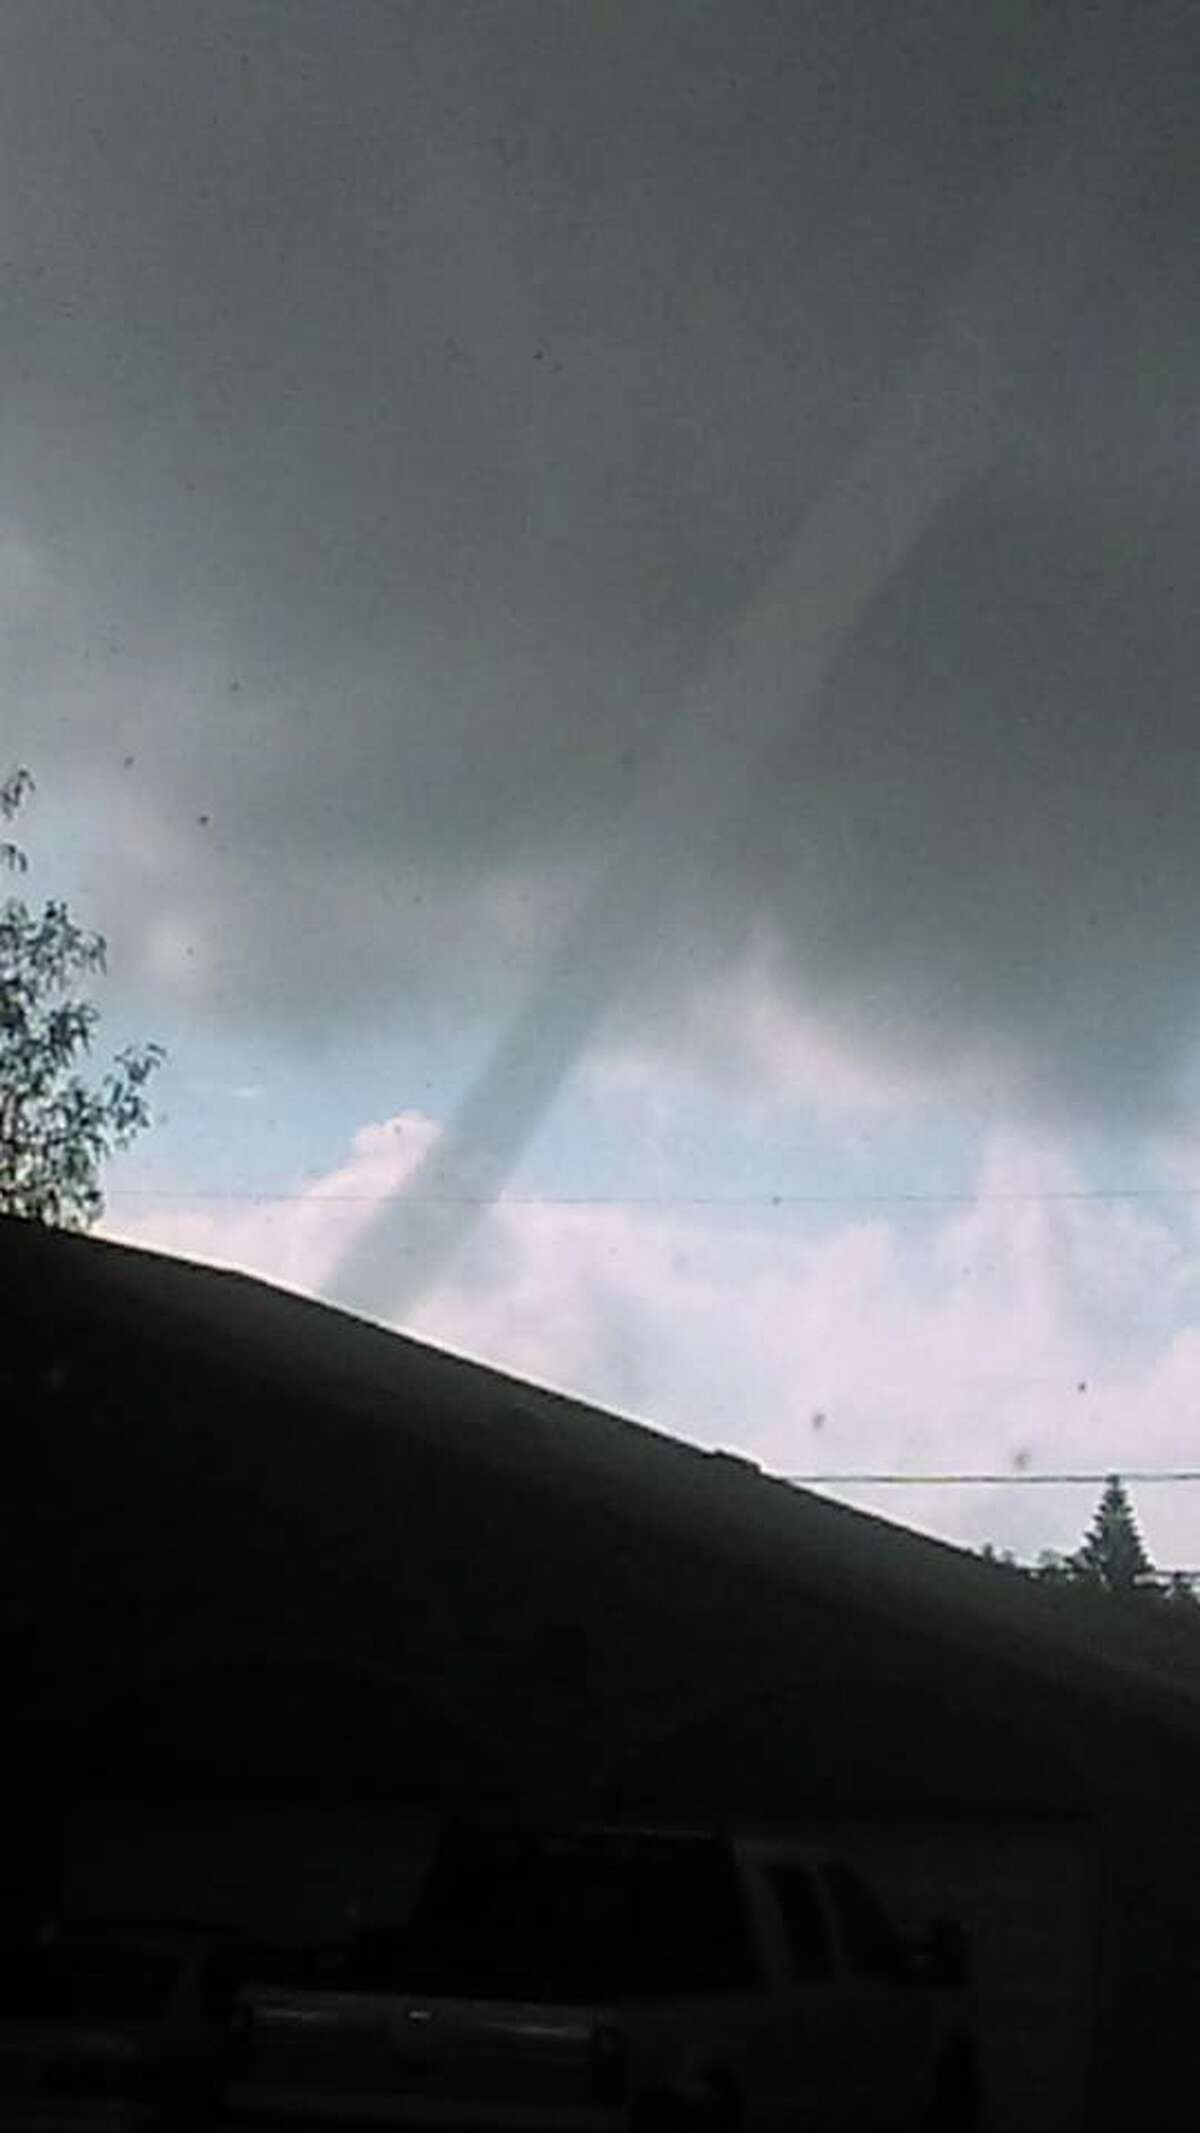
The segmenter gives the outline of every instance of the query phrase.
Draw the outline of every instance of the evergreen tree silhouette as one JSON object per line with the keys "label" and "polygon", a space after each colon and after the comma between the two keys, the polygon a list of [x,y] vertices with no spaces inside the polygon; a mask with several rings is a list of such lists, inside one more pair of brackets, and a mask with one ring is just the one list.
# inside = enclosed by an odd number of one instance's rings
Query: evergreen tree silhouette
{"label": "evergreen tree silhouette", "polygon": [[1074,1559],[1079,1573],[1114,1593],[1132,1593],[1153,1572],[1153,1565],[1142,1540],[1132,1505],[1120,1477],[1112,1474],[1107,1480],[1090,1529]]}

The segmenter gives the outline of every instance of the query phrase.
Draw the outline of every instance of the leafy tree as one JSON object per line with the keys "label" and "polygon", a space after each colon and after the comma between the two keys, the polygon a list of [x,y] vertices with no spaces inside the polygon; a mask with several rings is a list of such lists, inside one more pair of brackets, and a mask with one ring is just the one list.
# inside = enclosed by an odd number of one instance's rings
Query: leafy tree
{"label": "leafy tree", "polygon": [[1075,1558],[1081,1578],[1093,1580],[1112,1593],[1131,1593],[1153,1578],[1153,1566],[1143,1543],[1132,1506],[1120,1477],[1112,1474],[1107,1480],[1090,1529]]}
{"label": "leafy tree", "polygon": [[1081,1582],[1076,1559],[1051,1550],[1043,1550],[1031,1575],[1040,1583],[1052,1585],[1057,1587],[1074,1585]]}
{"label": "leafy tree", "polygon": [[1020,1571],[1022,1567],[1011,1550],[997,1550],[991,1543],[985,1543],[980,1552],[980,1558],[996,1567],[1011,1571]]}
{"label": "leafy tree", "polygon": [[[125,1049],[99,1083],[90,1087],[77,1070],[82,1055],[89,1054],[100,1011],[74,991],[79,980],[104,973],[106,941],[78,927],[64,902],[49,900],[39,912],[12,894],[0,904],[0,1212],[65,1228],[86,1229],[103,1213],[100,1168],[113,1150],[126,1147],[150,1121],[145,1085],[165,1054],[155,1043]],[[12,822],[34,787],[30,773],[20,769],[0,782],[0,823]],[[22,875],[28,867],[24,852],[9,840],[0,838],[0,868]]]}

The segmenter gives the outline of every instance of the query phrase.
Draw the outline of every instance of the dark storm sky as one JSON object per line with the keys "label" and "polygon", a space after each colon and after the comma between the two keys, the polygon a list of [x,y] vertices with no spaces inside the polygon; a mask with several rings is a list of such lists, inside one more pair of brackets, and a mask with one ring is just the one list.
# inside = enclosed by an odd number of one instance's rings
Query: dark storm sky
{"label": "dark storm sky", "polygon": [[[411,1016],[501,1017],[605,857],[658,738],[880,419],[956,288],[985,270],[988,233],[1032,156],[1071,288],[1006,399],[999,430],[858,615],[813,703],[802,655],[777,642],[770,690],[797,703],[752,771],[730,854],[690,866],[679,953],[657,959],[655,994],[694,991],[766,938],[777,983],[856,1044],[901,1059],[980,1057],[1026,1107],[1164,1119],[1179,1102],[1195,1034],[1200,851],[1196,737],[1200,158],[1196,152],[1197,19],[1184,9],[829,5],[533,4],[159,4],[9,0],[0,10],[0,603],[5,641],[0,750],[94,800],[111,830],[94,855],[111,927],[134,955],[148,910],[209,928],[205,1013],[309,1036],[324,1021],[374,1024],[402,997]],[[1103,242],[1075,257],[1103,171]],[[661,844],[668,870],[688,828],[671,822]],[[921,411],[936,451],[940,407]]]}

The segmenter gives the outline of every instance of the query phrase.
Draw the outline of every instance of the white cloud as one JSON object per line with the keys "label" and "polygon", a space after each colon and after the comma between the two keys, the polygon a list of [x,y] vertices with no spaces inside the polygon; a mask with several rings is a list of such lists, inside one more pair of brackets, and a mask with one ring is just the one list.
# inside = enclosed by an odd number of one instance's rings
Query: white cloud
{"label": "white cloud", "polygon": [[768,945],[761,940],[745,958],[716,975],[700,994],[672,1004],[670,1031],[656,1029],[650,1016],[642,1010],[643,1034],[617,1026],[608,1045],[583,1069],[595,1094],[668,1104],[672,1101],[663,1055],[672,1059],[671,1074],[701,1087],[713,1078],[736,1077],[740,1101],[760,1107],[804,1107],[829,1127],[855,1126],[906,1111],[947,1093],[947,1072],[900,1061],[887,1033],[860,1028],[842,1033],[829,1012],[818,1014],[799,1004]]}
{"label": "white cloud", "polygon": [[[1064,1150],[1006,1137],[992,1143],[974,1200],[913,1223],[878,1215],[817,1231],[783,1209],[736,1228],[699,1209],[505,1202],[484,1216],[457,1264],[422,1306],[413,1330],[438,1343],[639,1416],[695,1441],[739,1447],[774,1471],[997,1471],[1122,1468],[1189,1464],[1200,1391],[1200,1325],[1195,1323],[1200,1251],[1151,1213],[1084,1198]],[[189,1207],[184,1199],[107,1226],[109,1235],[243,1269],[318,1296],[381,1194],[396,1193],[440,1129],[412,1111],[360,1129],[347,1160],[290,1201]],[[1017,1488],[854,1491],[854,1501],[973,1544],[990,1538],[1028,1553],[1076,1542],[1092,1508],[1088,1491]],[[1162,1562],[1200,1564],[1200,1492],[1182,1488],[1138,1496],[1151,1546]]]}
{"label": "white cloud", "polygon": [[597,1100],[625,1099],[668,1116],[681,1091],[710,1096],[714,1085],[735,1093],[742,1115],[768,1122],[783,1113],[808,1116],[842,1152],[852,1151],[877,1129],[943,1119],[956,1111],[966,1116],[1037,1116],[1036,1106],[1016,1102],[1020,1061],[995,1032],[962,1033],[937,1055],[923,1034],[914,1035],[914,1005],[897,982],[881,977],[872,988],[822,994],[799,988],[777,936],[764,925],[754,929],[745,950],[693,992],[676,999],[664,988],[667,1006],[660,1014],[648,1000],[613,1016],[598,1047],[581,1065],[582,1076]]}
{"label": "white cloud", "polygon": [[166,1200],[137,1215],[110,1216],[104,1226],[106,1234],[155,1249],[245,1271],[307,1294],[319,1295],[346,1245],[368,1223],[379,1195],[399,1192],[407,1175],[438,1132],[436,1125],[415,1111],[362,1127],[355,1135],[347,1162],[315,1179],[289,1199],[189,1200],[185,1192],[176,1201]]}

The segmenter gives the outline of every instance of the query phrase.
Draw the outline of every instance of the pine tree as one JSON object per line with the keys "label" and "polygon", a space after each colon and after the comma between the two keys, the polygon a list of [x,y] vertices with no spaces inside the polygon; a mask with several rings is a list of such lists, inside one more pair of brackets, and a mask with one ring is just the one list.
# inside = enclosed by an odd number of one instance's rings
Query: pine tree
{"label": "pine tree", "polygon": [[1089,1532],[1073,1560],[1079,1575],[1114,1593],[1130,1593],[1153,1574],[1153,1565],[1142,1540],[1132,1505],[1119,1475],[1111,1475],[1106,1483]]}

